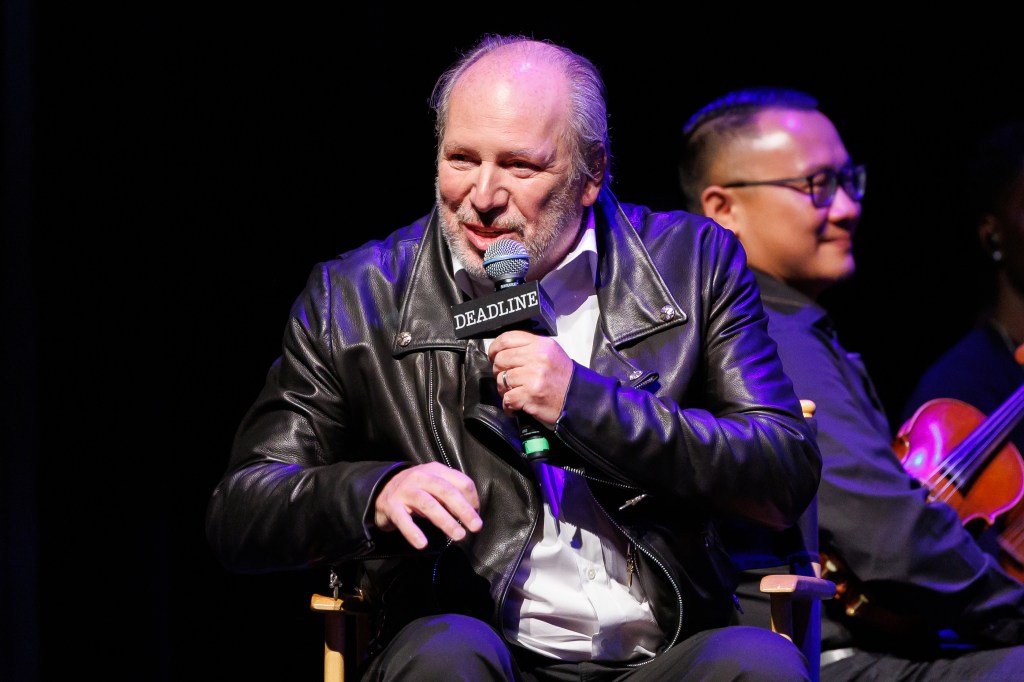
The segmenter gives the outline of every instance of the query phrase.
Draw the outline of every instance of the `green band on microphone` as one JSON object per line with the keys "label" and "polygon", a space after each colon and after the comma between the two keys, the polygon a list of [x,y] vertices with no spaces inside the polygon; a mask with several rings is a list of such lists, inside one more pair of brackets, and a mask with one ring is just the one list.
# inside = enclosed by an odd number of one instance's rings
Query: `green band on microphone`
{"label": "green band on microphone", "polygon": [[530,455],[539,452],[545,452],[550,450],[549,444],[546,438],[540,437],[536,437],[525,441],[523,445],[526,455]]}

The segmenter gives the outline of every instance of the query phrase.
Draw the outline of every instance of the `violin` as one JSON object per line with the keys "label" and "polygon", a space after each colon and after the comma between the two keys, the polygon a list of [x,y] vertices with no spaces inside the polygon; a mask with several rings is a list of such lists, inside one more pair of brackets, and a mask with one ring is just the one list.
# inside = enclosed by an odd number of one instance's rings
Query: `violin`
{"label": "violin", "polygon": [[[1008,437],[1024,416],[1024,388],[1023,384],[988,417],[966,402],[945,398],[935,399],[923,404],[898,432],[892,446],[904,469],[929,489],[929,499],[947,502],[956,510],[962,522],[975,537],[998,520],[1002,526],[997,538],[1000,565],[1011,576],[1024,584],[1024,469],[1024,459]],[[894,612],[873,601],[834,549],[824,544],[820,549],[822,576],[837,583],[837,596],[847,616],[871,622],[882,632],[899,636],[917,630],[924,625],[920,615]],[[1024,347],[1023,343],[1015,352],[1016,361],[1024,366]]]}
{"label": "violin", "polygon": [[[999,532],[997,539],[999,550],[999,561],[1004,570],[1020,582],[1024,583],[1024,503],[1018,503],[1005,514],[1002,520],[1003,525]],[[1014,356],[1018,364],[1024,365],[1024,344],[1020,344],[1016,349]]]}
{"label": "violin", "polygon": [[[928,486],[934,499],[943,499],[952,503],[963,522],[975,536],[1001,516],[997,537],[999,564],[1012,576],[1024,584],[1024,506],[1017,474],[1022,455],[1008,437],[1024,416],[1024,384],[987,418],[970,406],[951,399],[940,399],[924,404],[898,433],[894,447],[906,470]],[[943,439],[955,447],[945,456],[940,449],[929,454],[929,447],[940,446],[935,441]],[[1024,343],[1015,349],[1014,357],[1018,364],[1024,365]],[[999,483],[996,471],[1009,473],[1013,478]],[[922,429],[934,430],[935,438],[924,438],[919,435]],[[932,423],[938,419],[950,419],[949,424],[937,425]],[[971,430],[971,422],[979,424]]]}
{"label": "violin", "polygon": [[1004,517],[1004,525],[998,535],[997,542],[999,549],[999,563],[1005,571],[1020,582],[1024,583],[1024,505],[1018,504],[1006,513]]}
{"label": "violin", "polygon": [[1024,416],[1024,384],[988,417],[972,406],[959,400],[948,398],[933,399],[922,405],[900,429],[892,446],[905,469],[929,489],[929,499],[944,501],[956,509],[963,523],[975,534],[979,533],[1016,505],[1024,495],[1024,462],[1019,451],[1008,439],[1011,432]]}

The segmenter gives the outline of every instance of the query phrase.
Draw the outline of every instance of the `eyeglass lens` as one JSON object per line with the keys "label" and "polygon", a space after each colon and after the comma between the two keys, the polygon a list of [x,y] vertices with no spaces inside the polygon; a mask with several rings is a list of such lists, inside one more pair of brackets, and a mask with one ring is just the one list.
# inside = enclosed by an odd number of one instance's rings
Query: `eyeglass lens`
{"label": "eyeglass lens", "polygon": [[812,180],[812,195],[813,203],[818,207],[825,207],[831,205],[838,187],[840,183],[847,195],[855,201],[863,200],[866,184],[866,168],[862,165],[844,167],[838,173],[831,169],[824,170],[821,175]]}

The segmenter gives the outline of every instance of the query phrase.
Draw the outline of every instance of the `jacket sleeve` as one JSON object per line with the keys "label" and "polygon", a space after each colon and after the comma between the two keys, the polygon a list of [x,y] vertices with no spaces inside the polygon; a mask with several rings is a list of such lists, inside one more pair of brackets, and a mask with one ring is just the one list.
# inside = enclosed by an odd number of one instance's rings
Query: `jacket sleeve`
{"label": "jacket sleeve", "polygon": [[1024,643],[1024,588],[998,568],[992,557],[983,551],[965,529],[954,509],[943,502],[927,502],[927,490],[904,470],[892,448],[886,419],[863,366],[819,329],[773,328],[787,372],[792,378],[798,393],[817,402],[818,441],[823,457],[823,470],[818,502],[819,522],[824,548],[835,553],[860,582],[865,595],[894,611],[919,616],[936,630],[950,628],[977,642]]}
{"label": "jacket sleeve", "polygon": [[[227,569],[240,572],[264,572],[303,568],[319,563],[334,563],[367,551],[377,533],[373,528],[370,505],[380,484],[402,464],[366,458],[347,420],[346,398],[333,369],[337,365],[330,318],[332,290],[326,266],[315,268],[306,287],[293,306],[283,339],[283,353],[270,368],[263,389],[236,431],[226,473],[215,488],[207,507],[206,532],[213,551]],[[342,462],[327,461],[321,443],[346,443]]]}
{"label": "jacket sleeve", "polygon": [[595,465],[686,511],[721,513],[779,529],[793,524],[814,498],[822,465],[815,440],[769,335],[755,279],[745,265],[745,255],[733,234],[710,222],[688,244],[685,235],[672,236],[672,268],[662,267],[667,282],[690,319],[678,328],[653,334],[622,353],[636,353],[637,362],[660,363],[658,386],[635,386],[577,365],[555,432],[573,449]]}

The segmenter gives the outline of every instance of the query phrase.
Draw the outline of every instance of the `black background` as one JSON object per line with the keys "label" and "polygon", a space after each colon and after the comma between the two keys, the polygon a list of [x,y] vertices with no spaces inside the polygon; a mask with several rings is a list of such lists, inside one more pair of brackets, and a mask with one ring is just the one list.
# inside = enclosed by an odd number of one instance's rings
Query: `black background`
{"label": "black background", "polygon": [[307,609],[311,590],[326,588],[326,573],[232,576],[219,567],[205,541],[203,521],[207,499],[225,466],[232,435],[275,356],[288,309],[313,264],[426,214],[433,198],[434,142],[428,98],[437,75],[483,32],[523,33],[558,41],[590,57],[607,77],[615,184],[619,199],[663,209],[680,207],[674,164],[678,129],[696,107],[736,86],[771,83],[809,90],[835,122],[855,159],[869,164],[870,181],[856,248],[858,274],[826,296],[847,347],[862,352],[893,419],[921,370],[972,323],[984,285],[985,264],[962,214],[961,168],[979,133],[1022,110],[1018,35],[1009,15],[911,16],[899,25],[886,15],[858,16],[855,6],[772,5],[757,11],[735,7],[651,9],[630,5],[602,13],[583,5],[563,11],[468,7],[409,11],[389,4],[360,9],[133,3],[117,9],[43,7],[27,0],[8,0],[4,17],[4,419],[1,679],[30,680],[87,672],[125,680],[310,680],[320,676],[322,619]]}

